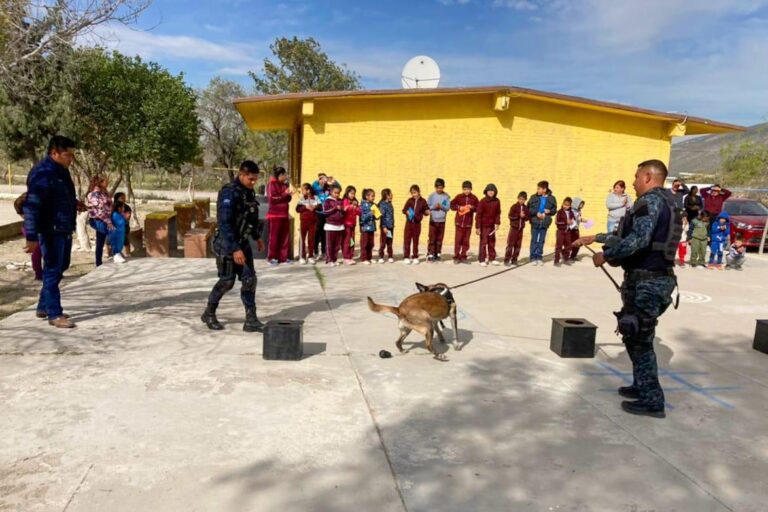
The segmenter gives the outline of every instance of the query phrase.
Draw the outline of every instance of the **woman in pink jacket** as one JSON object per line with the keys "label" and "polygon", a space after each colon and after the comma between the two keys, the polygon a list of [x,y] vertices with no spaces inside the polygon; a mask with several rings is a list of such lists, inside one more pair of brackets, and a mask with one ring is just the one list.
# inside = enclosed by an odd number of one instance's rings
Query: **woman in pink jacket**
{"label": "woman in pink jacket", "polygon": [[266,218],[269,224],[269,237],[267,258],[271,267],[283,263],[291,263],[288,258],[290,237],[289,208],[293,190],[288,183],[288,177],[286,169],[282,167],[276,167],[267,187],[268,209]]}

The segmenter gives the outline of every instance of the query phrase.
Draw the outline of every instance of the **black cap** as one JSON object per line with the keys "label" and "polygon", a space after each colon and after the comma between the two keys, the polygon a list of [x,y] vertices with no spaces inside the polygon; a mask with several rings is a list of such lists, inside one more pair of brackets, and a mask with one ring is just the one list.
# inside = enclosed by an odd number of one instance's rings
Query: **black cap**
{"label": "black cap", "polygon": [[472,185],[471,181],[467,180],[462,183],[462,188],[467,188],[472,189]]}

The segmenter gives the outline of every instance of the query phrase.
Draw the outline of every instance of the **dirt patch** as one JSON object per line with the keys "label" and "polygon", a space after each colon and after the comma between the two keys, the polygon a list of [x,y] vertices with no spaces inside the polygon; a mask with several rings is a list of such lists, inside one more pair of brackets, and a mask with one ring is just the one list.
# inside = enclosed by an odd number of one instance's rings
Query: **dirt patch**
{"label": "dirt patch", "polygon": [[[23,238],[0,243],[0,320],[26,308],[36,303],[40,292],[41,282],[36,280],[32,270],[30,256],[24,253],[23,249],[25,244]],[[90,252],[76,252],[72,253],[70,270],[66,271],[62,283],[63,287],[94,269],[94,254]]]}

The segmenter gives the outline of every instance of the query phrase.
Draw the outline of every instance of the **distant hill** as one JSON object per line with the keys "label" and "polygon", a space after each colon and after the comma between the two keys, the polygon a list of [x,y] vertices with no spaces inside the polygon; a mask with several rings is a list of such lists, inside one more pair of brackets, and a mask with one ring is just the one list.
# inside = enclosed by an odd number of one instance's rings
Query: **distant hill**
{"label": "distant hill", "polygon": [[684,173],[706,174],[718,171],[721,165],[720,149],[729,144],[739,145],[745,142],[752,142],[768,144],[768,123],[762,123],[751,127],[745,132],[709,135],[699,137],[672,145],[670,164],[670,175],[677,175]]}

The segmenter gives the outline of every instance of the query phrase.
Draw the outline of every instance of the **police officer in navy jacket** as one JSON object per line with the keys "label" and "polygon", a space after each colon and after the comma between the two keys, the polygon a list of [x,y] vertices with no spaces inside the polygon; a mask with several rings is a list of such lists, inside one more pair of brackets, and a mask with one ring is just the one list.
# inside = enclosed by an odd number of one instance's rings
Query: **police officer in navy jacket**
{"label": "police officer in navy jacket", "polygon": [[257,241],[259,250],[263,250],[263,242],[260,238],[260,222],[258,218],[258,210],[259,204],[256,200],[254,189],[259,177],[259,168],[255,162],[248,160],[240,165],[238,176],[220,190],[217,201],[217,230],[214,236],[213,247],[215,253],[219,279],[209,296],[207,307],[200,319],[212,330],[223,330],[223,325],[217,320],[216,311],[219,303],[224,294],[233,288],[237,277],[241,282],[241,300],[245,308],[246,316],[243,330],[247,332],[262,332],[263,324],[257,319],[255,294],[257,282],[250,240]]}

